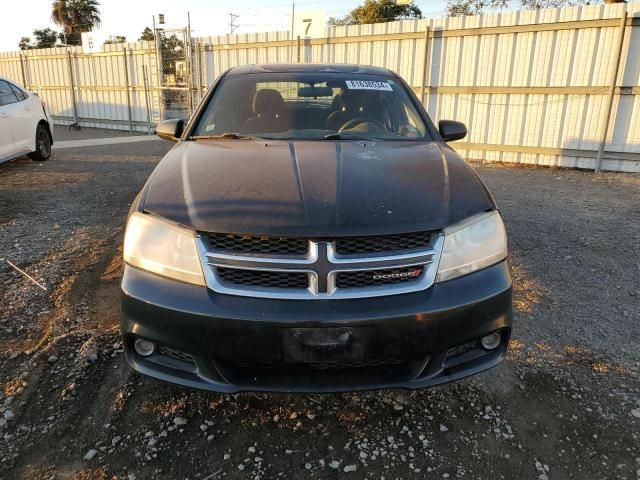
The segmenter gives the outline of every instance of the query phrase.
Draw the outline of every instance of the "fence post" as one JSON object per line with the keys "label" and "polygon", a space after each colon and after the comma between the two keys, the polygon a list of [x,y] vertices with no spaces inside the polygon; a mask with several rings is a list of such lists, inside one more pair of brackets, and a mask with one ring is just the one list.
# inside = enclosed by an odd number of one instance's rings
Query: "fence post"
{"label": "fence post", "polygon": [[150,101],[148,96],[149,90],[148,91],[149,86],[147,76],[147,69],[146,65],[143,65],[143,80],[145,96],[145,100],[147,113],[147,119],[149,132],[147,133],[151,134],[152,130],[152,126],[150,108]]}
{"label": "fence post", "polygon": [[130,89],[129,72],[127,52],[126,46],[123,46],[123,52],[125,75],[127,101],[128,113],[129,133],[133,132],[132,114],[131,93]]}
{"label": "fence post", "polygon": [[420,102],[424,105],[425,94],[427,73],[428,68],[429,48],[429,35],[430,29],[428,24],[425,28],[424,41],[424,62],[421,83],[421,87]]}
{"label": "fence post", "polygon": [[624,4],[624,10],[621,17],[621,22],[619,28],[619,36],[615,52],[615,65],[610,82],[604,127],[601,137],[601,141],[598,149],[594,171],[597,173],[601,173],[604,152],[610,128],[612,118],[614,97],[615,96],[616,84],[620,68],[628,13],[626,4]]}
{"label": "fence post", "polygon": [[69,77],[73,109],[74,119],[74,123],[70,126],[74,129],[80,129],[78,115],[76,95],[75,82],[73,76],[73,69],[70,49],[67,49],[67,60]]}
{"label": "fence post", "polygon": [[19,55],[21,71],[22,79],[22,84],[25,89],[30,89],[30,86],[27,85],[27,80],[25,70],[25,63],[23,53],[20,53]]}
{"label": "fence post", "polygon": [[164,103],[164,92],[163,88],[164,82],[164,71],[162,53],[162,44],[161,33],[156,29],[155,36],[156,59],[157,75],[157,82],[159,101],[159,114],[160,120],[164,119],[163,111]]}
{"label": "fence post", "polygon": [[190,12],[187,12],[187,25],[185,34],[186,38],[185,47],[186,45],[185,56],[185,60],[188,73],[187,84],[189,95],[188,97],[189,101],[189,119],[194,112],[196,101],[195,97],[194,72],[194,55],[191,32]]}
{"label": "fence post", "polygon": [[196,86],[197,90],[196,103],[199,104],[202,98],[203,94],[202,69],[201,47],[201,43],[198,41],[196,41],[195,48],[195,61],[194,63],[196,71]]}

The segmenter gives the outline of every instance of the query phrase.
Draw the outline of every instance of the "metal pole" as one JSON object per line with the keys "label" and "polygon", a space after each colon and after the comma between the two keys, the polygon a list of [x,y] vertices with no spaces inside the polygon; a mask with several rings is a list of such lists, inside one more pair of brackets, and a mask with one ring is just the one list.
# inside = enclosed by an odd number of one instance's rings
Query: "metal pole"
{"label": "metal pole", "polygon": [[295,2],[293,2],[292,4],[292,8],[291,29],[290,37],[291,41],[291,49],[289,61],[292,63],[293,61],[293,46],[294,36],[293,38],[294,33],[294,29],[295,11]]}
{"label": "metal pole", "polygon": [[29,89],[27,82],[25,70],[25,65],[24,56],[21,52],[18,58],[20,58],[20,62],[22,79],[22,84],[25,89]]}
{"label": "metal pole", "polygon": [[155,15],[154,18],[154,40],[156,51],[156,63],[157,85],[159,89],[160,104],[159,105],[159,113],[161,120],[163,117],[164,91],[162,87],[164,83],[164,79],[162,59],[162,41],[158,32],[155,25]]}
{"label": "metal pole", "polygon": [[147,114],[147,118],[149,130],[150,135],[153,130],[151,119],[150,112],[150,101],[148,95],[149,91],[148,88],[147,73],[147,69],[146,65],[143,65],[143,80],[145,95],[145,99]]}
{"label": "metal pole", "polygon": [[300,36],[297,36],[297,63],[300,63],[301,59],[301,40]]}
{"label": "metal pole", "polygon": [[190,14],[187,11],[188,21],[186,32],[186,46],[185,57],[187,70],[188,74],[187,79],[187,86],[189,94],[188,98],[189,102],[189,118],[195,109],[194,75],[193,48],[191,34]]}
{"label": "metal pole", "polygon": [[196,84],[197,92],[196,103],[199,103],[202,97],[203,84],[202,80],[201,49],[200,42],[196,41],[195,46],[195,58],[196,80]]}
{"label": "metal pole", "polygon": [[73,106],[74,120],[74,124],[70,126],[75,129],[79,129],[77,105],[75,89],[75,83],[73,77],[73,69],[70,49],[67,49],[67,58],[69,78],[70,84],[71,94]]}
{"label": "metal pole", "polygon": [[619,28],[619,35],[616,50],[616,60],[610,83],[608,95],[608,100],[606,112],[605,123],[601,137],[601,141],[598,149],[594,171],[597,173],[601,172],[604,152],[612,119],[614,97],[616,88],[616,84],[620,68],[628,13],[626,4],[625,4]]}
{"label": "metal pole", "polygon": [[429,57],[429,35],[430,29],[428,24],[425,29],[424,40],[424,65],[422,75],[421,85],[420,100],[423,105],[424,105],[425,94],[427,74],[428,69],[429,65],[428,63]]}
{"label": "metal pole", "polygon": [[125,76],[127,99],[128,112],[129,132],[133,132],[132,111],[131,96],[129,76],[128,60],[127,55],[127,48],[123,47],[124,66],[125,72]]}

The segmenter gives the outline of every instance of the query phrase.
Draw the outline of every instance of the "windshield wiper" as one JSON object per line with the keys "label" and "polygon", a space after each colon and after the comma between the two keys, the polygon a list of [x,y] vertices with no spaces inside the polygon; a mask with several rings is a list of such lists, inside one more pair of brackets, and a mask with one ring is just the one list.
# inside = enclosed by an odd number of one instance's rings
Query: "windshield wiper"
{"label": "windshield wiper", "polygon": [[372,139],[374,138],[360,136],[348,133],[334,133],[323,136],[325,140],[357,140],[374,141],[378,141],[378,139]]}
{"label": "windshield wiper", "polygon": [[209,139],[246,139],[248,140],[258,138],[248,135],[243,135],[236,133],[226,132],[228,133],[224,133],[217,135],[198,135],[189,137],[190,140]]}

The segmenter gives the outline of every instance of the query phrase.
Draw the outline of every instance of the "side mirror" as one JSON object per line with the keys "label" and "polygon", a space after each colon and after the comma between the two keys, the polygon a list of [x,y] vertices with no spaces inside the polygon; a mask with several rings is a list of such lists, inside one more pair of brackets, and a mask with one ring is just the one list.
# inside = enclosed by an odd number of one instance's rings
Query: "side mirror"
{"label": "side mirror", "polygon": [[180,119],[163,120],[158,124],[155,130],[156,135],[163,139],[175,142],[177,142],[181,136],[183,132],[184,124],[184,120]]}
{"label": "side mirror", "polygon": [[467,134],[467,130],[466,126],[462,123],[457,121],[445,120],[441,120],[439,123],[439,131],[441,135],[445,142],[453,141],[463,139]]}

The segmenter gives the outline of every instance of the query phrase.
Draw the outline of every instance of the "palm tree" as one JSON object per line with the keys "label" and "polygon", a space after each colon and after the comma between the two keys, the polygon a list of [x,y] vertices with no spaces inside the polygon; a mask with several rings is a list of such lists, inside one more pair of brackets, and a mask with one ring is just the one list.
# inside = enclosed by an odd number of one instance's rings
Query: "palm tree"
{"label": "palm tree", "polygon": [[54,0],[52,4],[52,19],[54,23],[62,27],[67,43],[73,45],[81,45],[81,33],[91,31],[96,27],[100,26],[100,19],[99,2],[96,0]]}

